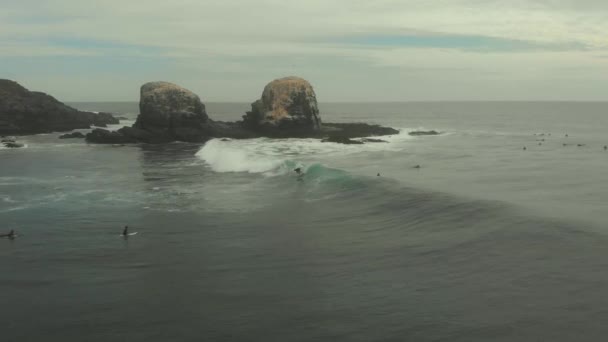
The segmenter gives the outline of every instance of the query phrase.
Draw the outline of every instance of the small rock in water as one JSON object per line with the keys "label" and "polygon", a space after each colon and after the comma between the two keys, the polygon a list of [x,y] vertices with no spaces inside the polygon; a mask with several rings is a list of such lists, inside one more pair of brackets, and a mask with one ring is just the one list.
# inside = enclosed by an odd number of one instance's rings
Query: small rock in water
{"label": "small rock in water", "polygon": [[367,138],[362,138],[361,140],[362,142],[379,143],[387,143],[387,141],[381,139]]}
{"label": "small rock in water", "polygon": [[429,130],[431,131],[413,131],[408,133],[409,135],[414,136],[432,135],[439,135],[440,133],[434,130]]}

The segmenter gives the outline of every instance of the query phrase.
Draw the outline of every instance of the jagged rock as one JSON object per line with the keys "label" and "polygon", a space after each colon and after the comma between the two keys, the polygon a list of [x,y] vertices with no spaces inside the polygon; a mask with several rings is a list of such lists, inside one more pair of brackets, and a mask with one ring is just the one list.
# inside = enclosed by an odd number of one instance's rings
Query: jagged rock
{"label": "jagged rock", "polygon": [[161,136],[174,140],[198,142],[207,140],[210,133],[209,120],[204,105],[198,96],[190,91],[177,85],[166,82],[152,82],[144,84],[141,88],[140,107],[140,113],[133,127],[147,131],[156,136]]}
{"label": "jagged rock", "polygon": [[439,135],[440,133],[434,130],[430,130],[432,131],[413,131],[408,133],[409,135],[414,136],[432,135]]}
{"label": "jagged rock", "polygon": [[15,134],[19,135],[28,134],[46,133],[54,131],[68,131],[89,128],[92,124],[103,125],[118,122],[110,115],[98,114],[79,111],[60,102],[51,96],[44,93],[30,91],[13,81],[0,78],[0,134]]}
{"label": "jagged rock", "polygon": [[124,127],[114,132],[97,129],[86,135],[87,141],[93,143],[120,144],[137,142],[152,143],[163,143],[175,141],[204,142],[212,138],[244,139],[262,137],[283,137],[328,138],[329,141],[351,144],[361,144],[361,141],[350,141],[354,138],[398,134],[397,130],[391,128],[361,123],[339,124],[321,124],[314,91],[307,81],[297,78],[286,78],[271,82],[265,89],[262,99],[253,104],[255,110],[244,117],[244,121],[232,122],[212,121],[207,115],[204,105],[196,94],[175,84],[164,82],[154,82],[145,84],[141,87],[140,114],[132,127]]}
{"label": "jagged rock", "polygon": [[287,77],[271,81],[264,89],[261,99],[252,103],[252,110],[244,116],[244,124],[251,129],[262,132],[268,135],[288,135],[293,136],[321,130],[321,121],[315,92],[309,82],[299,77]]}
{"label": "jagged rock", "polygon": [[85,136],[83,133],[79,132],[74,132],[72,133],[64,134],[60,136],[59,135],[59,139],[66,139],[81,138],[85,138]]}

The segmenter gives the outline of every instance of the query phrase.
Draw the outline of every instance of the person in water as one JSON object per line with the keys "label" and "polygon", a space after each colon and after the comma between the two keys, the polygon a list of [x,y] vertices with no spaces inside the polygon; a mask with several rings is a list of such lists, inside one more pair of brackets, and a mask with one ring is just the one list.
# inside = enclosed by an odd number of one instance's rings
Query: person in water
{"label": "person in water", "polygon": [[302,179],[304,175],[304,173],[300,167],[299,167],[295,169],[294,170],[298,176],[297,178],[298,180],[302,180]]}
{"label": "person in water", "polygon": [[122,236],[128,236],[128,226],[125,226],[122,233]]}
{"label": "person in water", "polygon": [[0,235],[0,237],[6,237],[10,239],[12,239],[16,237],[16,235],[14,231],[15,230],[11,230],[8,234],[4,234]]}

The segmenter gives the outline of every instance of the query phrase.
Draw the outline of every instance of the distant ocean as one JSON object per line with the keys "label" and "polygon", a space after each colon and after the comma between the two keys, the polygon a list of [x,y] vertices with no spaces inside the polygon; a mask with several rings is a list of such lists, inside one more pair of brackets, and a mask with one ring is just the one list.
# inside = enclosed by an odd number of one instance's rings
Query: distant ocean
{"label": "distant ocean", "polygon": [[[0,239],[0,341],[548,341],[603,341],[608,335],[608,150],[608,103],[534,102],[439,102],[435,103],[320,103],[322,119],[327,122],[370,122],[402,129],[400,134],[382,138],[387,142],[345,146],[308,139],[211,140],[204,145],[183,143],[160,145],[89,145],[81,140],[58,140],[59,133],[21,137],[25,149],[0,149],[0,233],[14,228],[21,237],[14,240]],[[138,113],[138,103],[72,103],[78,109],[115,112],[130,119],[122,123],[132,125]],[[245,103],[208,103],[207,112],[215,120],[238,120],[250,106]],[[407,133],[416,130],[438,130],[441,135],[413,137]],[[119,235],[126,224],[139,234],[125,240]],[[306,171],[301,181],[292,170],[298,166]]]}

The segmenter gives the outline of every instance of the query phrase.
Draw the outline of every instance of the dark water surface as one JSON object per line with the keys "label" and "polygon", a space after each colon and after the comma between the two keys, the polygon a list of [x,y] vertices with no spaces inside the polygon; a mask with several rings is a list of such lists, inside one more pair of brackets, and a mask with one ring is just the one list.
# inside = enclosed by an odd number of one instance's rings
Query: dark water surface
{"label": "dark water surface", "polygon": [[[602,341],[608,334],[608,212],[604,209],[608,198],[607,110],[607,103],[389,103],[381,104],[322,104],[324,121],[369,121],[404,129],[402,134],[386,138],[387,143],[347,146],[306,139],[226,141],[212,140],[205,145],[187,144],[112,146],[88,145],[80,140],[59,140],[55,134],[22,137],[28,148],[17,150],[0,149],[0,230],[16,229],[21,236],[14,240],[0,239],[0,341]],[[134,120],[137,113],[137,103],[75,103],[81,109],[119,112]],[[238,120],[248,104],[211,104],[207,108],[213,119]],[[445,133],[434,137],[409,137],[408,130],[436,129]],[[126,223],[139,234],[124,240],[119,234]],[[300,166],[307,172],[300,182],[290,170]]]}

